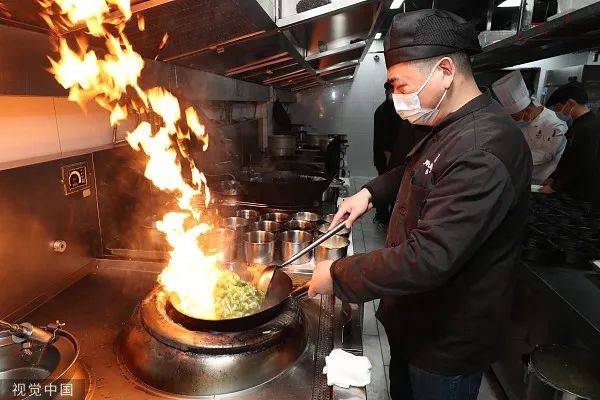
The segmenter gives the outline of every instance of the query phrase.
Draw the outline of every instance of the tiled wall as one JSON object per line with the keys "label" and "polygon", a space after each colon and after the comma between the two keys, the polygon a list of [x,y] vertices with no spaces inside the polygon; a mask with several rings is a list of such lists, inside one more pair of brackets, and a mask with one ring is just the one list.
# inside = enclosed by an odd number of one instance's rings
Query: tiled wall
{"label": "tiled wall", "polygon": [[[376,171],[373,165],[372,154],[373,130],[373,115],[376,108],[385,98],[383,85],[386,79],[386,68],[382,53],[376,53],[375,49],[381,46],[376,42],[358,68],[353,81],[303,93],[298,96],[298,102],[290,106],[291,119],[293,123],[303,123],[308,126],[309,132],[322,133],[340,133],[348,135],[350,143],[349,153],[347,157],[351,176],[376,176]],[[379,55],[379,61],[375,60],[375,55]]]}

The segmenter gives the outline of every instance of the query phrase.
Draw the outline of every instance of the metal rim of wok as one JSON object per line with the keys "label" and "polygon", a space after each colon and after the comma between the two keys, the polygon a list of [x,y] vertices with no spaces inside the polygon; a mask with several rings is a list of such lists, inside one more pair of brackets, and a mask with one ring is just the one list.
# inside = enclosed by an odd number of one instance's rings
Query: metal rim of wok
{"label": "metal rim of wok", "polygon": [[185,326],[190,327],[196,330],[204,330],[224,332],[238,331],[250,329],[261,325],[274,318],[279,312],[287,301],[292,298],[298,298],[306,293],[307,287],[303,286],[297,289],[293,289],[293,284],[291,278],[284,272],[280,270],[276,270],[269,290],[259,311],[255,313],[243,317],[215,320],[204,319],[197,316],[186,314],[181,307],[177,297],[169,294],[169,301],[177,314],[177,318],[186,321]]}

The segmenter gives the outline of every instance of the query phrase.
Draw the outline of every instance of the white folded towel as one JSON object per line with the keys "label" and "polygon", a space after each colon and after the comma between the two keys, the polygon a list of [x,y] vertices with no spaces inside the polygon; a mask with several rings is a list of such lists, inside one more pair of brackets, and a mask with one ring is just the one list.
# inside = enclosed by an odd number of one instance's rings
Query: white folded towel
{"label": "white folded towel", "polygon": [[326,365],[323,369],[323,373],[327,375],[328,386],[335,385],[344,388],[349,388],[350,386],[363,387],[370,383],[370,370],[372,366],[368,358],[364,356],[356,356],[341,349],[334,349],[326,359]]}

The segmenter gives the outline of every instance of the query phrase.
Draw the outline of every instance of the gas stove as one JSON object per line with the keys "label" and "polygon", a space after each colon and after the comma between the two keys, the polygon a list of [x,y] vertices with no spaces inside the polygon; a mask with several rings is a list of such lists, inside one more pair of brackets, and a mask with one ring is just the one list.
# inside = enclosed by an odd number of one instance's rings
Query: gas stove
{"label": "gas stove", "polygon": [[204,327],[197,327],[194,319],[181,314],[169,303],[168,295],[158,286],[141,303],[126,326],[118,350],[118,355],[125,372],[148,389],[159,394],[171,394],[193,396],[217,395],[240,391],[260,385],[287,371],[307,348],[307,331],[302,307],[294,300],[287,301],[283,310],[273,319],[253,329],[235,332],[206,331]]}
{"label": "gas stove", "polygon": [[[90,372],[91,399],[155,400],[160,398],[237,399],[298,399],[317,400],[366,398],[364,388],[339,389],[327,386],[326,376],[322,374],[325,358],[334,347],[342,347],[357,354],[362,352],[360,310],[356,309],[351,329],[343,329],[342,304],[332,296],[289,302],[280,314],[256,330],[223,333],[198,331],[172,309],[160,287],[155,286],[157,274],[164,266],[159,263],[114,260],[97,260],[95,270],[27,317],[35,325],[58,319],[67,323],[66,327],[80,342],[80,361]],[[293,276],[295,284],[303,283],[304,276]],[[344,330],[347,338],[342,343]]]}

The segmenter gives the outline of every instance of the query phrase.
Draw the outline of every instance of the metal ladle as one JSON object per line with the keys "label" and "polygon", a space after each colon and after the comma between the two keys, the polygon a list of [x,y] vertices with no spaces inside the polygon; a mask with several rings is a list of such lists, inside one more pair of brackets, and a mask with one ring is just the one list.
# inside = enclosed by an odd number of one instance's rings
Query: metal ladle
{"label": "metal ladle", "polygon": [[266,295],[268,292],[275,270],[287,266],[318,246],[333,236],[344,228],[346,224],[346,221],[342,221],[332,229],[316,240],[311,244],[294,255],[280,265],[270,265],[263,270],[257,281],[256,287]]}

